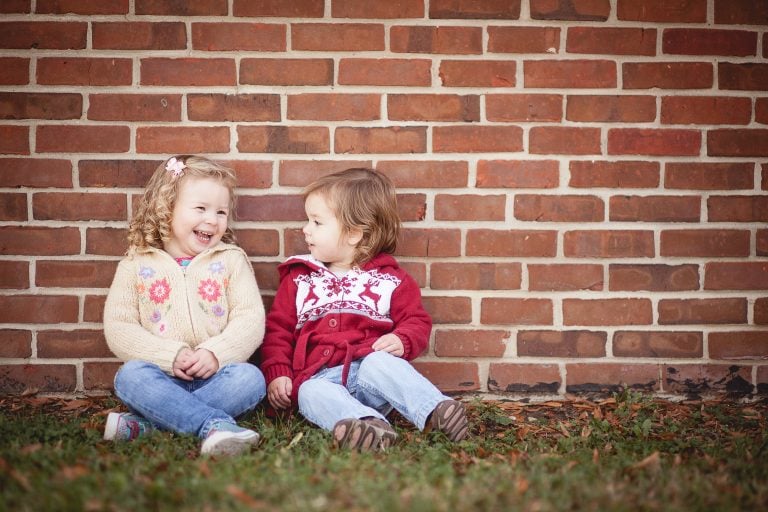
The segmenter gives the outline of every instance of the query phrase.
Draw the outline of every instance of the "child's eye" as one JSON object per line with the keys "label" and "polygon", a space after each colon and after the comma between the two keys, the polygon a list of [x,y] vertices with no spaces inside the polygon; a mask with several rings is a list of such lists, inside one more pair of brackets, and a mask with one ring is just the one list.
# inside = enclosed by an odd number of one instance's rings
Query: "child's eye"
{"label": "child's eye", "polygon": [[218,215],[222,215],[226,216],[228,214],[227,211],[221,210],[220,209],[217,213]]}
{"label": "child's eye", "polygon": [[202,206],[198,206],[194,208],[197,210],[203,212],[205,211],[205,208]]}

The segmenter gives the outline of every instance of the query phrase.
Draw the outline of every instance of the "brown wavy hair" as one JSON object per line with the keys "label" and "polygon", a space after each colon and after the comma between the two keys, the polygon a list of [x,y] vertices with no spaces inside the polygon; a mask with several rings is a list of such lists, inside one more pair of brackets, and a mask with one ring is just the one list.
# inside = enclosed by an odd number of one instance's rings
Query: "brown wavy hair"
{"label": "brown wavy hair", "polygon": [[396,250],[401,222],[398,213],[396,191],[390,179],[379,171],[367,168],[352,168],[321,177],[303,190],[304,199],[315,193],[322,194],[341,224],[343,234],[347,234],[354,229],[360,229],[363,235],[356,247],[353,264],[360,265],[368,261],[381,252],[392,253]]}
{"label": "brown wavy hair", "polygon": [[[152,247],[162,249],[171,236],[171,224],[173,211],[181,184],[191,178],[206,178],[216,180],[228,189],[230,198],[229,221],[233,219],[234,210],[236,202],[235,196],[236,178],[233,170],[207,158],[193,155],[175,155],[176,159],[184,163],[185,167],[181,176],[176,176],[165,168],[169,159],[161,163],[150,178],[130,224],[128,236],[129,250]],[[235,235],[228,223],[227,229],[221,240],[227,243],[236,243]]]}

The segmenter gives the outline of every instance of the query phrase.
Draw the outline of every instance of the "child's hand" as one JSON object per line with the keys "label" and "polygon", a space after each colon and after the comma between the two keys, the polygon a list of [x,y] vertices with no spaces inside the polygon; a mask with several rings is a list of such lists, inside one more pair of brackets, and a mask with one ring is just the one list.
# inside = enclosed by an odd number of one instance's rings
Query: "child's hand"
{"label": "child's hand", "polygon": [[270,404],[277,409],[285,409],[291,407],[291,403],[290,396],[292,392],[292,379],[286,376],[282,376],[275,379],[269,384],[267,393]]}
{"label": "child's hand", "polygon": [[400,357],[404,355],[404,346],[399,337],[392,333],[388,333],[377,339],[372,346],[374,351],[382,351],[387,352],[395,356]]}
{"label": "child's hand", "polygon": [[189,348],[184,348],[178,352],[176,358],[173,363],[172,366],[173,375],[178,378],[183,380],[190,381],[194,378],[186,374],[186,370],[194,363],[193,359],[194,351]]}
{"label": "child's hand", "polygon": [[214,375],[219,370],[219,362],[213,353],[206,349],[196,349],[192,356],[193,364],[185,370],[186,375],[191,378],[207,379]]}

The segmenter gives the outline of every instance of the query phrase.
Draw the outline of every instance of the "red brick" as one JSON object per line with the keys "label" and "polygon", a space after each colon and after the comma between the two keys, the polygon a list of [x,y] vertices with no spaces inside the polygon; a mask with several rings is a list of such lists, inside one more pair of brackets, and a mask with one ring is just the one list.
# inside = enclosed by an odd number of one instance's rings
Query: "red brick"
{"label": "red brick", "polygon": [[89,98],[88,119],[103,121],[155,121],[176,122],[181,121],[181,95],[145,94],[91,94]]}
{"label": "red brick", "polygon": [[0,125],[0,154],[16,154],[29,155],[29,128],[25,126],[16,126]]}
{"label": "red brick", "polygon": [[42,153],[48,152],[83,153],[124,153],[130,150],[130,128],[126,126],[112,126],[100,125],[96,126],[72,125],[38,125],[36,129],[36,151]]}
{"label": "red brick", "polygon": [[489,363],[488,390],[493,392],[521,393],[527,396],[533,394],[553,395],[558,393],[561,385],[560,371],[557,364],[528,364],[506,363]]}
{"label": "red brick", "polygon": [[480,103],[479,96],[474,95],[424,94],[412,94],[408,95],[390,94],[387,98],[387,108],[389,120],[440,121],[474,122],[480,120]]}
{"label": "red brick", "polygon": [[568,53],[585,54],[622,55],[635,55],[654,56],[656,52],[656,45],[657,33],[656,29],[642,28],[587,27],[579,26],[568,27],[566,49]]}
{"label": "red brick", "polygon": [[483,221],[503,221],[505,217],[505,211],[506,195],[473,195],[469,194],[457,195],[438,194],[435,198],[435,220],[441,220],[458,221],[462,220]]}
{"label": "red brick", "polygon": [[660,387],[658,364],[627,364],[605,363],[578,363],[566,365],[566,393],[596,393],[617,392],[625,387],[642,390],[648,392],[658,391]]}
{"label": "red brick", "polygon": [[467,232],[466,247],[466,256],[502,256],[525,257],[552,257],[556,256],[557,238],[557,231],[511,230],[471,229]]}
{"label": "red brick", "polygon": [[72,50],[85,49],[88,25],[84,22],[11,21],[6,22],[0,22],[0,48],[15,49],[58,50]]}
{"label": "red brick", "polygon": [[519,331],[517,338],[517,357],[552,357],[575,358],[584,357],[597,358],[606,356],[606,346],[607,334],[603,332],[583,331]]}
{"label": "red brick", "polygon": [[350,168],[371,167],[371,162],[359,160],[355,161],[341,160],[326,161],[316,160],[281,160],[279,167],[279,177],[278,181],[281,186],[304,187],[311,183],[322,176]]}
{"label": "red brick", "polygon": [[514,87],[516,83],[516,63],[512,61],[493,61],[489,60],[477,61],[460,61],[442,60],[439,69],[439,77],[444,87]]}
{"label": "red brick", "polygon": [[[380,96],[376,94],[339,94],[308,93],[288,96],[287,119],[334,121],[344,120],[361,121],[377,120],[381,118],[380,105]],[[276,106],[279,121],[279,101]]]}
{"label": "red brick", "polygon": [[230,23],[192,23],[192,46],[194,50],[213,51],[245,51],[268,52],[281,52],[287,49],[287,26],[282,24],[248,23]]}
{"label": "red brick", "polygon": [[150,86],[234,86],[237,82],[236,64],[234,59],[220,58],[143,58],[140,63],[141,85]]}
{"label": "red brick", "polygon": [[35,284],[42,287],[83,288],[108,288],[112,282],[117,265],[115,261],[81,261],[67,260],[65,261],[37,261],[36,268]]}
{"label": "red brick", "polygon": [[88,254],[118,256],[124,255],[128,250],[127,230],[122,228],[112,228],[107,227],[103,228],[88,228],[86,231],[86,246],[85,253]]}
{"label": "red brick", "polygon": [[743,230],[709,229],[702,229],[698,230],[665,230],[661,232],[660,245],[660,256],[683,257],[748,257],[750,252],[750,241],[751,235],[749,231]]}
{"label": "red brick", "polygon": [[629,21],[640,21],[670,23],[705,23],[707,18],[707,0],[618,0],[617,11],[618,20]]}
{"label": "red brick", "polygon": [[20,330],[4,329],[0,331],[0,338],[4,341],[0,346],[0,357],[5,358],[30,358],[32,354],[31,347],[32,336],[30,331]]}
{"label": "red brick", "polygon": [[0,4],[0,13],[31,13],[31,0],[6,0]]}
{"label": "red brick", "polygon": [[34,394],[38,392],[49,393],[71,393],[75,391],[77,383],[76,370],[76,365],[50,364],[28,364],[18,365],[6,364],[0,366],[0,394],[11,394],[18,395],[25,392]]}
{"label": "red brick", "polygon": [[609,220],[619,222],[699,222],[701,218],[701,198],[697,196],[611,196],[609,203]]}
{"label": "red brick", "polygon": [[299,18],[321,18],[324,14],[324,0],[292,0],[288,2],[281,0],[260,0],[256,2],[249,0],[234,0],[233,9],[234,16],[253,17],[276,17]]}
{"label": "red brick", "polygon": [[0,92],[0,119],[77,119],[81,117],[83,104],[82,96],[78,94],[32,93]]}
{"label": "red brick", "polygon": [[127,220],[127,208],[124,194],[78,193],[67,193],[52,192],[48,193],[37,193],[33,195],[33,215],[36,220],[67,220],[71,221],[90,220]]}
{"label": "red brick", "polygon": [[[135,160],[80,160],[78,165],[79,169],[79,181],[81,186],[92,187],[119,187],[140,188],[144,186],[161,161],[147,160]],[[71,171],[67,174],[71,175]]]}
{"label": "red brick", "polygon": [[423,221],[426,215],[426,194],[399,194],[397,199],[399,216],[402,222]]}
{"label": "red brick", "polygon": [[84,299],[84,309],[83,320],[86,322],[103,323],[103,312],[106,299],[106,295],[86,295]]}
{"label": "red brick", "polygon": [[201,121],[281,121],[280,106],[280,97],[275,94],[188,94],[187,98],[189,119]]}
{"label": "red brick", "polygon": [[705,97],[689,97],[674,96],[662,98],[661,113],[661,124],[739,124],[746,125],[751,121],[752,111],[751,98]]}
{"label": "red brick", "polygon": [[768,164],[762,164],[761,167],[762,172],[761,189],[764,190],[768,190]]}
{"label": "red brick", "polygon": [[643,161],[622,161],[610,162],[601,160],[597,161],[570,161],[570,177],[569,186],[575,188],[657,188],[660,182],[659,173],[659,163]]}
{"label": "red brick", "polygon": [[666,189],[721,190],[729,190],[750,189],[754,188],[754,164],[747,162],[725,162],[721,163],[697,162],[668,162],[665,166],[665,176],[664,183]]}
{"label": "red brick", "polygon": [[551,299],[491,298],[482,298],[480,320],[481,324],[516,325],[553,325],[553,305]]}
{"label": "red brick", "polygon": [[59,255],[80,254],[80,236],[78,228],[73,227],[61,228],[35,227],[37,226],[0,226],[0,254],[15,255]]}
{"label": "red brick", "polygon": [[601,154],[601,128],[581,128],[562,126],[538,126],[530,128],[529,137],[529,152],[535,154],[559,154],[578,155]]}
{"label": "red brick", "polygon": [[271,153],[293,153],[297,154],[326,153],[330,150],[330,145],[328,129],[323,127],[273,126],[239,126],[237,130],[238,136],[238,142],[237,147],[240,152]]}
{"label": "red brick", "polygon": [[524,83],[526,88],[615,88],[617,84],[616,63],[612,61],[602,60],[546,60],[536,61],[526,60],[524,64]]}
{"label": "red brick", "polygon": [[608,131],[608,154],[612,155],[623,154],[635,154],[655,156],[696,156],[700,154],[702,136],[700,131],[679,129],[650,129],[628,128],[613,128]]}
{"label": "red brick", "polygon": [[477,391],[480,387],[479,380],[478,368],[476,363],[458,362],[431,362],[418,360],[413,363],[415,368],[430,381],[440,390],[445,393]]}
{"label": "red brick", "polygon": [[483,32],[481,27],[465,27],[445,26],[441,27],[425,26],[395,26],[390,29],[390,51],[398,53],[458,54],[463,55],[482,54],[483,50],[482,36]]}
{"label": "red brick", "polygon": [[347,51],[351,52],[366,51],[383,51],[385,47],[385,36],[384,25],[377,23],[291,23],[291,49],[297,51],[317,51],[334,52]]}
{"label": "red brick", "polygon": [[187,127],[183,126],[161,127],[148,126],[136,128],[136,152],[143,153],[176,154],[181,153],[225,153],[230,151],[229,127]]}
{"label": "red brick", "polygon": [[713,262],[705,264],[705,276],[704,289],[711,290],[768,290],[768,262]]}
{"label": "red brick", "polygon": [[654,256],[654,236],[652,231],[610,230],[595,230],[587,231],[578,230],[565,232],[563,240],[564,252],[565,257],[608,258],[620,258],[624,257],[637,258]]}
{"label": "red brick", "polygon": [[515,126],[435,126],[433,130],[433,152],[442,153],[508,152],[518,152],[523,150],[522,134],[522,128]]}
{"label": "red brick", "polygon": [[710,299],[660,299],[658,305],[658,324],[663,325],[704,324],[742,324],[747,322],[747,300],[742,298],[714,298]]}
{"label": "red brick", "polygon": [[667,89],[710,89],[713,84],[713,68],[711,63],[701,62],[647,62],[635,63],[627,62],[622,65],[622,80],[624,89],[650,89],[654,88]]}
{"label": "red brick", "polygon": [[728,332],[710,332],[708,338],[709,354],[712,359],[734,359],[738,360],[747,359],[763,360],[768,352],[768,331],[749,331],[735,332],[732,331]]}
{"label": "red brick", "polygon": [[614,333],[612,345],[613,356],[620,357],[643,358],[660,358],[664,359],[671,358],[701,358],[703,354],[703,336],[701,332],[668,331],[657,332],[641,331],[618,331]]}
{"label": "red brick", "polygon": [[55,330],[38,332],[37,339],[38,357],[62,359],[67,358],[108,358],[114,356],[107,346],[102,330],[90,330],[80,329],[72,331],[65,331]]}
{"label": "red brick", "polygon": [[133,63],[131,59],[123,58],[93,58],[61,57],[44,57],[37,60],[37,83],[43,85],[69,85],[92,86],[126,86],[132,84]]}
{"label": "red brick", "polygon": [[[0,260],[0,289],[26,289],[30,287],[29,272],[29,263],[25,261],[12,261]],[[0,354],[2,350],[2,344],[0,344]]]}
{"label": "red brick", "polygon": [[347,153],[357,154],[366,153],[426,153],[426,129],[422,127],[407,127],[395,126],[393,127],[367,128],[347,127],[339,127],[335,130],[334,143],[334,150],[336,154]]}
{"label": "red brick", "polygon": [[562,120],[563,100],[562,95],[536,94],[519,94],[511,95],[487,94],[486,99],[486,116],[489,121],[508,122],[525,122],[529,121],[546,122],[558,122]]}
{"label": "red brick", "polygon": [[471,2],[457,2],[454,0],[431,0],[429,3],[429,18],[436,19],[450,19],[454,18],[463,19],[519,19],[521,7],[521,0],[475,0]]}
{"label": "red brick", "polygon": [[270,195],[268,196],[241,196],[238,198],[237,215],[237,221],[306,221],[306,217],[304,209],[304,202],[300,195]]}
{"label": "red brick", "polygon": [[437,357],[503,357],[506,345],[510,335],[509,331],[497,330],[474,330],[440,329],[435,332],[434,352]]}
{"label": "red brick", "polygon": [[279,256],[279,235],[278,231],[270,229],[237,229],[236,233],[238,245],[243,248],[250,257],[267,256]]}
{"label": "red brick", "polygon": [[656,119],[656,98],[652,96],[633,96],[629,95],[619,96],[595,95],[571,95],[567,97],[566,114],[566,119],[579,122],[625,122],[629,123],[652,122]]}
{"label": "red brick", "polygon": [[712,196],[707,199],[708,222],[768,222],[768,197],[764,196]]}
{"label": "red brick", "polygon": [[634,298],[619,298],[615,299],[563,299],[563,325],[607,326],[614,325],[650,325],[653,321],[652,305],[650,299]]}
{"label": "red brick", "polygon": [[506,27],[488,26],[488,53],[509,53],[522,54],[545,53],[556,54],[560,47],[560,28],[556,27]]}
{"label": "red brick", "polygon": [[2,69],[2,73],[0,73],[0,85],[24,85],[29,84],[30,71],[29,67],[30,59],[18,57],[0,57],[0,69]]}
{"label": "red brick", "polygon": [[768,25],[768,4],[751,0],[715,0],[714,7],[714,15],[715,23],[722,24]]}
{"label": "red brick", "polygon": [[463,188],[468,186],[468,165],[466,161],[379,161],[376,168],[388,176],[397,188]]}
{"label": "red brick", "polygon": [[556,160],[480,160],[477,165],[477,188],[556,188],[559,183],[559,166]]}
{"label": "red brick", "polygon": [[707,131],[707,155],[712,156],[758,157],[764,157],[768,156],[768,129],[718,129]]}
{"label": "red brick", "polygon": [[768,124],[768,98],[756,98],[755,103],[755,122],[762,124]]}
{"label": "red brick", "polygon": [[83,387],[87,390],[104,390],[109,391],[113,390],[114,378],[117,371],[122,364],[119,362],[87,362],[83,364]]}
{"label": "red brick", "polygon": [[720,62],[718,65],[718,85],[721,90],[768,90],[768,64],[760,63],[736,63]]}
{"label": "red brick", "polygon": [[341,58],[339,65],[338,85],[367,85],[390,86],[431,86],[431,61],[426,59],[383,59],[361,58]]}
{"label": "red brick", "polygon": [[138,15],[164,15],[187,16],[225,16],[228,12],[228,4],[227,0],[198,0],[191,2],[179,2],[175,0],[135,0],[135,13]]}
{"label": "red brick", "polygon": [[269,85],[331,85],[333,81],[333,71],[334,67],[332,59],[281,59],[259,58],[242,58],[240,65],[240,84]]}
{"label": "red brick", "polygon": [[93,21],[92,26],[92,45],[94,49],[129,50],[184,50],[187,46],[186,25],[181,22],[99,22]]}
{"label": "red brick", "polygon": [[682,265],[638,264],[611,264],[609,268],[609,291],[678,291],[699,290],[699,266],[694,264]]}
{"label": "red brick", "polygon": [[0,295],[0,323],[26,323],[41,324],[76,323],[78,319],[78,297],[74,296],[54,295]]}
{"label": "red brick", "polygon": [[432,263],[430,267],[430,288],[434,290],[507,290],[520,289],[521,279],[521,263]]}
{"label": "red brick", "polygon": [[528,289],[532,291],[548,291],[603,290],[604,286],[603,279],[603,269],[601,265],[561,264],[528,264]]}
{"label": "red brick", "polygon": [[768,298],[759,298],[755,300],[754,307],[754,324],[759,325],[768,325]]}
{"label": "red brick", "polygon": [[604,205],[603,200],[595,196],[562,195],[552,196],[533,194],[516,194],[514,201],[514,218],[524,221],[549,222],[600,222],[604,220]]}
{"label": "red brick", "polygon": [[252,188],[265,189],[272,187],[272,175],[273,161],[243,160],[224,160],[220,162],[235,171],[239,188]]}
{"label": "red brick", "polygon": [[[360,2],[357,0],[335,0],[332,3],[332,17],[339,18],[383,19],[406,18],[423,18],[425,13],[424,8],[424,4],[422,0],[399,0],[396,2]],[[322,6],[322,0],[320,0]]]}
{"label": "red brick", "polygon": [[611,13],[610,0],[530,0],[530,14],[532,19],[549,20],[586,21],[606,21]]}
{"label": "red brick", "polygon": [[665,54],[690,55],[736,56],[743,57],[756,55],[757,49],[757,33],[748,31],[709,29],[677,29],[671,28],[664,30],[662,38],[662,50]]}
{"label": "red brick", "polygon": [[0,220],[7,221],[24,221],[28,220],[27,199],[27,195],[22,193],[0,193]]}
{"label": "red brick", "polygon": [[397,255],[419,257],[434,257],[434,258],[459,256],[461,248],[461,232],[457,229],[421,229],[407,228],[402,231],[401,238],[398,245]]}
{"label": "red brick", "polygon": [[467,324],[471,322],[471,308],[472,310],[471,300],[467,297],[449,297],[425,296],[422,298],[425,309],[431,316],[434,324]]}
{"label": "red brick", "polygon": [[672,365],[668,364],[663,366],[664,382],[664,391],[674,393],[703,394],[715,392],[727,392],[740,394],[751,393],[755,387],[751,384],[751,367],[742,367],[731,365],[710,365],[688,364]]}

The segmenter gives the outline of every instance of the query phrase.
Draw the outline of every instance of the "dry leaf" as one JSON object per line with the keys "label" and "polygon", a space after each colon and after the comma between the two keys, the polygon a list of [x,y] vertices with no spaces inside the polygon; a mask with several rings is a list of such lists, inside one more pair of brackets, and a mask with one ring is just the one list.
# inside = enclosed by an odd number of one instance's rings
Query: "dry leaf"
{"label": "dry leaf", "polygon": [[653,453],[631,467],[631,469],[646,469],[644,468],[653,469],[658,469],[661,461],[659,451],[654,451]]}

